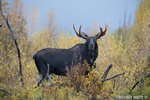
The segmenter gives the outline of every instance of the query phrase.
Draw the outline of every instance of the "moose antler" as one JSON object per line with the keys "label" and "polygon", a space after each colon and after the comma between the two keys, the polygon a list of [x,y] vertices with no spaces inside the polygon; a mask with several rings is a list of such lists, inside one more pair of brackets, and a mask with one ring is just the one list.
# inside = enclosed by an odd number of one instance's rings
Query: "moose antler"
{"label": "moose antler", "polygon": [[83,39],[87,39],[87,37],[84,37],[86,36],[81,35],[81,29],[82,25],[80,25],[79,30],[79,34],[76,30],[74,24],[73,25],[74,31],[76,32],[77,36],[83,38]]}
{"label": "moose antler", "polygon": [[104,36],[107,30],[107,26],[108,27],[106,23],[105,26],[105,28],[104,32],[100,26],[100,31],[96,37],[96,39],[101,38],[99,37]]}

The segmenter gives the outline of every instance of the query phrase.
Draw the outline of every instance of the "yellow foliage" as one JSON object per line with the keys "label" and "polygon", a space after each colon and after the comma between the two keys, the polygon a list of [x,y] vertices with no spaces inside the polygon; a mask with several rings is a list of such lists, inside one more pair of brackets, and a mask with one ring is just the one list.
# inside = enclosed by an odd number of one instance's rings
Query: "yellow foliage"
{"label": "yellow foliage", "polygon": [[[150,31],[148,25],[150,23],[149,0],[145,0],[140,3],[136,13],[136,19],[135,23],[132,27],[128,40],[123,41],[124,37],[120,37],[120,40],[117,40],[113,34],[103,37],[99,40],[97,40],[98,44],[99,53],[98,57],[96,61],[96,69],[93,69],[87,76],[83,75],[85,70],[89,70],[89,66],[85,63],[84,68],[80,70],[80,67],[75,67],[69,72],[67,77],[63,77],[54,75],[51,75],[54,86],[49,86],[49,82],[44,82],[45,87],[40,87],[35,89],[38,72],[36,67],[32,58],[35,53],[39,50],[46,48],[61,48],[66,49],[70,48],[79,43],[85,42],[81,40],[76,36],[73,36],[69,33],[57,32],[60,34],[55,34],[54,30],[58,30],[56,29],[55,22],[51,21],[55,27],[52,27],[48,29],[44,29],[40,32],[36,32],[32,34],[27,38],[27,36],[23,34],[24,30],[20,32],[16,31],[20,29],[18,25],[18,29],[16,24],[23,25],[20,20],[13,20],[17,18],[16,17],[17,10],[19,4],[19,0],[17,0],[15,3],[14,9],[11,16],[14,16],[10,18],[12,18],[12,23],[15,23],[16,32],[19,33],[14,35],[17,37],[21,53],[23,69],[23,78],[25,84],[23,88],[20,83],[20,80],[17,53],[14,43],[9,35],[5,34],[8,30],[4,29],[5,31],[1,34],[0,43],[0,88],[5,89],[12,94],[6,94],[0,91],[0,99],[11,99],[15,100],[26,99],[41,99],[48,100],[46,99],[69,100],[75,100],[90,99],[94,97],[99,98],[104,98],[113,99],[117,95],[127,95],[129,91],[135,83],[150,72],[150,60],[148,59],[150,56],[150,37]],[[121,73],[125,72],[125,75],[116,78],[115,88],[113,88],[114,83],[113,79],[105,82],[102,85],[101,78],[104,72],[111,63],[113,66],[108,74],[107,78],[114,76]],[[150,90],[149,86],[150,81],[146,78],[142,88],[135,88],[134,93],[140,95],[148,95]],[[19,10],[19,12],[22,12],[22,4]],[[17,14],[21,16],[21,13]],[[9,39],[4,39],[6,37]],[[110,94],[113,92],[115,94]]]}

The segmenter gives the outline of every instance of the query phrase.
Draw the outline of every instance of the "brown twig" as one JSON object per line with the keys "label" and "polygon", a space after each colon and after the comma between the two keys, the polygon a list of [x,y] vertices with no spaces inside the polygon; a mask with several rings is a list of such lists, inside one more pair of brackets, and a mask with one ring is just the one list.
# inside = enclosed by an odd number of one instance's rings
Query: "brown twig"
{"label": "brown twig", "polygon": [[114,79],[113,89],[115,89],[115,87],[116,79]]}
{"label": "brown twig", "polygon": [[107,76],[109,71],[112,67],[112,64],[110,64],[108,68],[106,70],[101,78],[101,79],[105,80]]}
{"label": "brown twig", "polygon": [[[112,67],[112,64],[110,64],[108,68],[106,70],[101,78],[102,79],[104,79],[100,82],[102,82],[102,84],[106,81],[117,77],[121,75],[124,75],[125,73],[126,72],[119,74],[118,74],[110,78],[106,79],[107,76],[109,72]],[[115,85],[115,79],[114,81],[114,87]],[[99,80],[95,80],[94,83],[97,81]]]}
{"label": "brown twig", "polygon": [[8,17],[7,16],[7,20],[3,14],[2,9],[2,7],[1,0],[0,1],[0,8],[1,14],[5,20],[10,31],[13,39],[15,43],[17,50],[18,54],[19,64],[20,71],[21,81],[22,85],[24,85],[23,79],[22,68],[21,59],[20,50],[18,46],[18,44],[15,38],[10,26],[8,21]]}
{"label": "brown twig", "polygon": [[146,74],[146,77],[143,78],[136,82],[129,93],[130,95],[132,91],[141,81],[140,87],[141,86],[145,79],[149,77],[150,77],[150,72],[147,76]]}
{"label": "brown twig", "polygon": [[118,74],[114,76],[107,79],[102,80],[102,82],[112,79],[121,75],[124,75],[125,73],[126,72],[119,74]]}

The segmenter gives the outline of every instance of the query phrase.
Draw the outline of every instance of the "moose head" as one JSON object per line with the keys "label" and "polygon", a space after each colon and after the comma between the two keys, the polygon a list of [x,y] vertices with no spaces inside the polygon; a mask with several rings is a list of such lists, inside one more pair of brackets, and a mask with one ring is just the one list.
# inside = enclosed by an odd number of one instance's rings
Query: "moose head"
{"label": "moose head", "polygon": [[85,45],[84,43],[85,47],[84,45],[85,48],[84,48],[87,55],[88,55],[87,60],[91,67],[93,67],[90,65],[94,65],[93,64],[96,59],[98,55],[98,50],[97,39],[100,39],[100,37],[105,35],[107,30],[107,24],[105,24],[105,28],[104,32],[100,26],[99,29],[100,27],[100,31],[97,35],[93,36],[89,36],[83,32],[81,32],[81,29],[82,25],[80,25],[79,30],[79,32],[76,31],[74,24],[73,23],[73,28],[77,36],[82,38],[86,40]]}
{"label": "moose head", "polygon": [[97,46],[97,39],[101,38],[100,37],[105,35],[107,30],[107,24],[105,24],[105,28],[104,32],[100,26],[100,31],[97,35],[93,36],[89,36],[83,32],[81,32],[81,29],[82,25],[80,25],[79,30],[79,34],[76,30],[74,25],[73,23],[73,27],[75,32],[77,36],[82,38],[86,40],[86,44],[88,44],[88,50],[94,50]]}

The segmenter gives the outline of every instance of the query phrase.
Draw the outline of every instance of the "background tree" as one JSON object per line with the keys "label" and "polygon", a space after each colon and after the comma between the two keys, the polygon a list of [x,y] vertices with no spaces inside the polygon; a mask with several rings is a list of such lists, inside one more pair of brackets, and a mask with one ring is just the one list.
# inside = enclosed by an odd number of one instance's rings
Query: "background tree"
{"label": "background tree", "polygon": [[[9,30],[6,24],[6,22],[4,23],[3,21],[3,27],[1,27],[1,33],[0,42],[0,46],[3,48],[0,48],[0,61],[1,65],[0,70],[6,70],[2,72],[0,72],[1,75],[2,73],[2,78],[3,82],[8,81],[8,82],[18,84],[16,83],[20,81],[15,80],[17,79],[20,77],[18,77],[19,67],[15,67],[18,66],[18,65],[19,64],[14,62],[18,62],[17,59],[18,57],[16,48],[14,42],[12,38]],[[27,35],[25,31],[25,28],[26,22],[23,17],[22,12],[23,5],[21,4],[20,0],[15,0],[13,1],[14,5],[12,6],[8,6],[8,5],[3,8],[7,7],[7,9],[11,9],[11,11],[9,10],[7,10],[7,14],[6,14],[6,10],[4,13],[5,14],[8,15],[8,20],[11,28],[16,38],[18,43],[19,43],[20,51],[21,51],[21,56],[26,53],[22,53],[26,51],[26,48],[28,48],[27,43]],[[5,77],[4,81],[3,79],[3,74]],[[6,21],[2,18],[1,16],[1,20]],[[6,4],[5,5],[7,4],[6,2],[2,5]],[[12,80],[13,78],[14,80]],[[17,60],[14,60],[15,59]]]}

